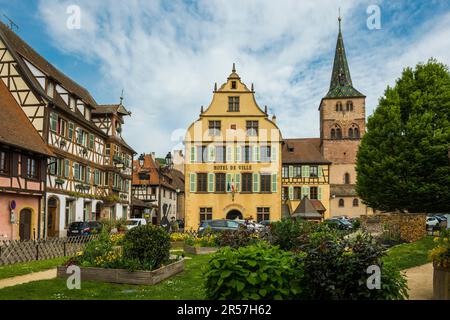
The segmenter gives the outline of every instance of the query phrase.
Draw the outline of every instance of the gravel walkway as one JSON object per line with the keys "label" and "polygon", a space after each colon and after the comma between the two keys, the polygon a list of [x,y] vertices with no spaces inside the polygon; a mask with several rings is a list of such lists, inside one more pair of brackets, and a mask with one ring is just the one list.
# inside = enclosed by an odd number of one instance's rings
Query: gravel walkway
{"label": "gravel walkway", "polygon": [[57,273],[56,268],[55,269],[45,270],[47,271],[36,272],[20,276],[13,277],[0,280],[0,289],[4,288],[18,285],[35,281],[44,280],[46,280],[56,278]]}
{"label": "gravel walkway", "polygon": [[409,300],[431,300],[433,296],[433,269],[432,262],[424,265],[404,270],[402,271],[406,272],[406,276],[408,281],[409,293]]}

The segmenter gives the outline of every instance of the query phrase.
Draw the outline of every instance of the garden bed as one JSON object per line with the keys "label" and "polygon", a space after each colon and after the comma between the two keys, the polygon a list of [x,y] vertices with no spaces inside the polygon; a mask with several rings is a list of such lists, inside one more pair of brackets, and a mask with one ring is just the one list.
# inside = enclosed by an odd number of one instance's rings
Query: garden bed
{"label": "garden bed", "polygon": [[171,248],[174,249],[182,249],[184,246],[184,241],[171,241]]}
{"label": "garden bed", "polygon": [[434,264],[433,285],[433,300],[450,300],[450,267],[441,267]]}
{"label": "garden bed", "polygon": [[[106,282],[123,284],[146,285],[154,285],[183,271],[184,269],[184,259],[180,260],[152,271],[130,271],[123,269],[111,269],[87,267],[80,267],[81,271],[81,280]],[[57,269],[57,278],[66,278],[70,275],[66,274],[67,267],[63,266],[59,266]]]}
{"label": "garden bed", "polygon": [[183,248],[186,253],[188,253],[196,255],[209,254],[214,253],[219,249],[216,247],[202,247],[186,245],[186,243]]}

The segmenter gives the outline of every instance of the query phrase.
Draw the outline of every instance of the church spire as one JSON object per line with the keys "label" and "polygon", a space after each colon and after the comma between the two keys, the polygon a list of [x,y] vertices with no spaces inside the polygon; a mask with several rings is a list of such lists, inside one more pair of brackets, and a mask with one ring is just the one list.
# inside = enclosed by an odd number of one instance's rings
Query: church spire
{"label": "church spire", "polygon": [[339,21],[339,28],[334,61],[330,84],[329,93],[325,96],[328,98],[343,97],[347,97],[364,96],[359,92],[353,88],[350,72],[348,65],[344,44],[341,28],[341,23],[342,19],[339,12],[338,23]]}

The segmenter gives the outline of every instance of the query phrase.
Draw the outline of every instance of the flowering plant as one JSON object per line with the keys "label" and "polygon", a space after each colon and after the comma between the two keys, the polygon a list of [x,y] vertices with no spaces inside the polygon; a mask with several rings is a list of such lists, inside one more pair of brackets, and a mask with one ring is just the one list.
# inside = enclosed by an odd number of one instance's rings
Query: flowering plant
{"label": "flowering plant", "polygon": [[430,252],[429,256],[437,265],[445,268],[450,267],[450,244],[449,240],[450,236],[450,230],[442,230],[439,237],[434,237],[434,241],[436,245]]}

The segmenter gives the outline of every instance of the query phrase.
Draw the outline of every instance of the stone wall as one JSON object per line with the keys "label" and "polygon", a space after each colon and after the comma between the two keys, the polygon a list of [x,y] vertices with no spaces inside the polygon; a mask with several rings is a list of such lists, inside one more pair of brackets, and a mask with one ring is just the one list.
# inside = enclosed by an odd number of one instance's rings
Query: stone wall
{"label": "stone wall", "polygon": [[420,239],[426,235],[426,213],[421,214],[389,213],[383,213],[370,216],[362,216],[360,217],[362,228],[371,233],[380,235],[385,231],[393,233],[398,233],[400,238],[401,239],[407,242],[413,242]]}

